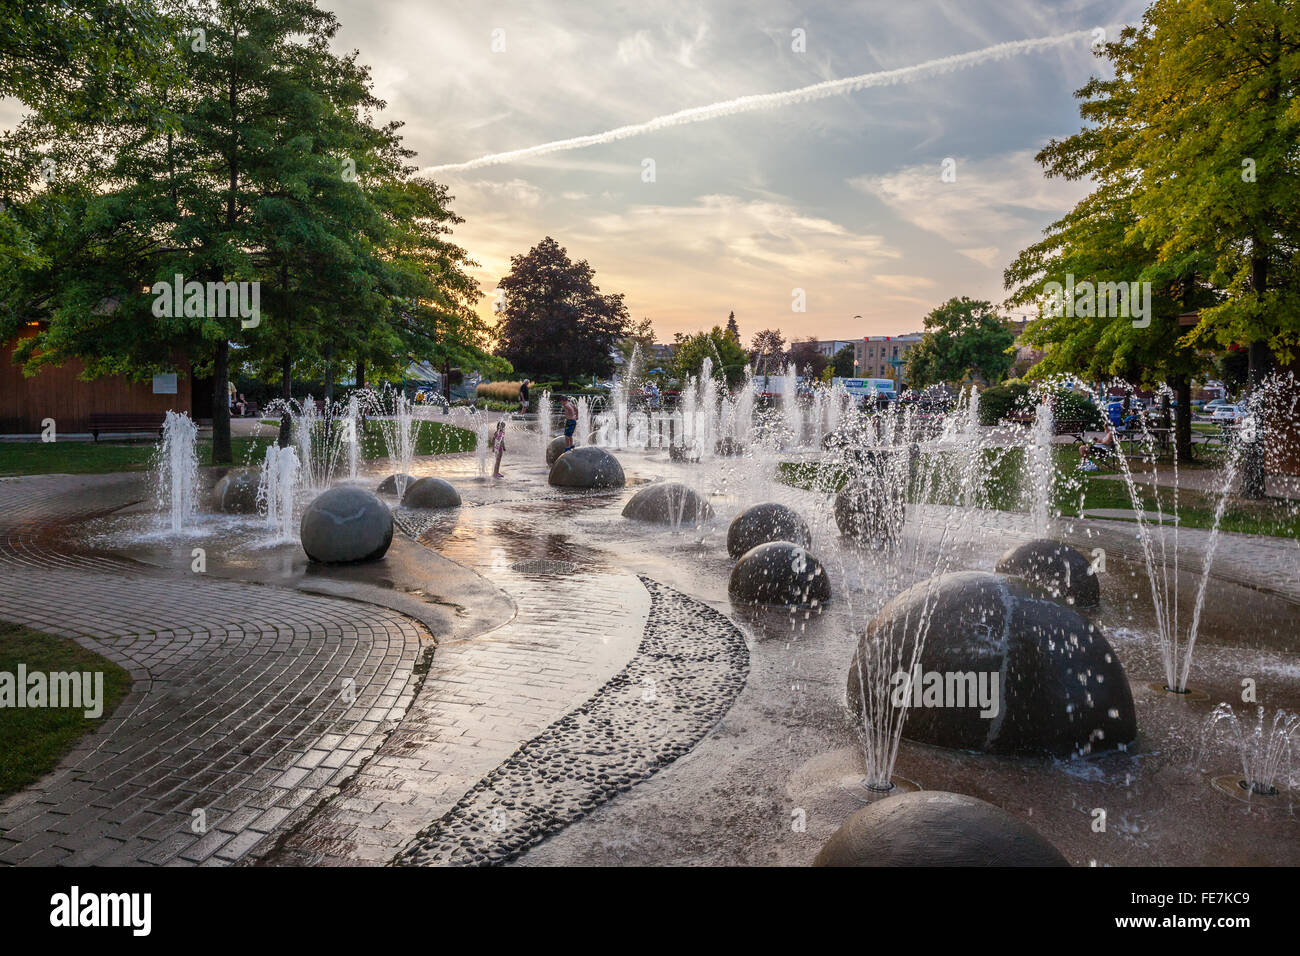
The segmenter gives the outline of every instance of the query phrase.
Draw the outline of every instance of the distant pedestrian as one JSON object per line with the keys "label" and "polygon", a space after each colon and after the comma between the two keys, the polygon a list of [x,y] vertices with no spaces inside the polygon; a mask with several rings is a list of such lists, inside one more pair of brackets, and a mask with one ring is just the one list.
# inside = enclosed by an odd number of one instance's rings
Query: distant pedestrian
{"label": "distant pedestrian", "polygon": [[501,419],[498,423],[493,440],[493,447],[495,454],[494,473],[493,478],[503,478],[500,468],[502,459],[505,448],[505,433],[506,423],[505,419]]}
{"label": "distant pedestrian", "polygon": [[521,384],[519,392],[520,402],[520,410],[521,414],[527,413],[529,404],[529,396],[530,380],[525,378]]}
{"label": "distant pedestrian", "polygon": [[565,396],[563,407],[565,422],[564,432],[565,438],[565,451],[573,450],[574,445],[574,435],[577,426],[578,408],[572,396]]}
{"label": "distant pedestrian", "polygon": [[644,392],[648,400],[649,407],[652,412],[659,411],[661,400],[659,389],[655,383],[651,382],[644,387]]}

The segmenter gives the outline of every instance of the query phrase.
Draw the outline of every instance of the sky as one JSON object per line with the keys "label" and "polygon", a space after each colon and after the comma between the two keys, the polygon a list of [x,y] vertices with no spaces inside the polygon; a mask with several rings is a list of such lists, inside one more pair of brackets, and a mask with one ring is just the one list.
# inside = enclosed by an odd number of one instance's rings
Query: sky
{"label": "sky", "polygon": [[417,164],[451,189],[453,210],[466,220],[452,236],[479,265],[471,271],[485,293],[479,311],[490,318],[494,291],[510,262],[548,235],[593,267],[602,292],[623,292],[632,319],[651,318],[659,341],[722,323],[733,309],[745,341],[762,328],[779,328],[792,338],[843,339],[918,331],[926,312],[954,295],[1002,301],[1002,271],[1012,258],[1087,192],[1087,184],[1045,179],[1032,156],[1047,143],[1080,128],[1074,91],[1107,67],[1092,54],[1089,36],[953,70],[905,74],[907,81],[677,125],[594,145],[469,169],[436,169],[485,156],[601,132],[733,98],[786,91],[841,78],[905,68],[999,44],[1137,22],[1146,0],[859,0],[853,3],[793,3],[782,0],[561,0],[319,0],[342,21],[335,48],[360,51],[387,106],[378,119],[399,121]]}

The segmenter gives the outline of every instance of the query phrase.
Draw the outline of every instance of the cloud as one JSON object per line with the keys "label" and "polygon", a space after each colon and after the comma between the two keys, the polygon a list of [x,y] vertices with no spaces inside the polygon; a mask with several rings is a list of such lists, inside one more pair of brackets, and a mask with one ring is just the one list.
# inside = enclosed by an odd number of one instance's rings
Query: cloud
{"label": "cloud", "polygon": [[[966,53],[933,59],[911,66],[825,81],[784,92],[743,96],[699,107],[693,107],[658,116],[644,122],[621,126],[599,133],[559,140],[514,150],[484,155],[468,161],[432,166],[424,172],[431,173],[467,170],[513,162],[551,153],[610,143],[676,126],[761,110],[768,110],[805,103],[876,87],[885,87],[949,73],[1021,55],[1092,39],[1091,29],[1050,36],[1002,43]],[[692,54],[706,32],[702,26],[693,41],[681,42],[677,58],[683,66],[692,66]]]}

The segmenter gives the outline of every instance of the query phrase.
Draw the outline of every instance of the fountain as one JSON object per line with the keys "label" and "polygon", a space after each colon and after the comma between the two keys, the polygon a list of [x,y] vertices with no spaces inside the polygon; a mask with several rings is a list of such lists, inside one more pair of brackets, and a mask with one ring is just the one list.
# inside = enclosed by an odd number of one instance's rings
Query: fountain
{"label": "fountain", "polygon": [[1237,749],[1241,761],[1242,777],[1234,783],[1247,795],[1261,797],[1275,797],[1290,783],[1293,772],[1294,745],[1300,744],[1300,716],[1280,709],[1275,712],[1271,724],[1266,724],[1264,706],[1257,707],[1257,718],[1253,726],[1245,718],[1239,718],[1229,703],[1220,703],[1207,718],[1202,734],[1201,749],[1205,746],[1206,739],[1225,721],[1230,730],[1230,739]]}
{"label": "fountain", "polygon": [[1030,496],[1029,509],[1035,534],[1041,537],[1048,534],[1052,502],[1053,480],[1055,470],[1052,452],[1054,429],[1054,421],[1050,395],[1046,395],[1037,404],[1034,421],[1030,434],[1030,442],[1024,457],[1026,484]]}
{"label": "fountain", "polygon": [[180,533],[196,510],[195,488],[197,483],[198,461],[196,442],[198,426],[187,414],[168,411],[165,416],[162,439],[155,452],[154,483],[161,509],[168,518],[170,530],[174,533]]}
{"label": "fountain", "polygon": [[294,540],[294,495],[299,476],[300,466],[295,447],[282,448],[273,443],[267,446],[258,484],[257,499],[259,511],[263,513],[266,527],[278,531],[278,540]]}

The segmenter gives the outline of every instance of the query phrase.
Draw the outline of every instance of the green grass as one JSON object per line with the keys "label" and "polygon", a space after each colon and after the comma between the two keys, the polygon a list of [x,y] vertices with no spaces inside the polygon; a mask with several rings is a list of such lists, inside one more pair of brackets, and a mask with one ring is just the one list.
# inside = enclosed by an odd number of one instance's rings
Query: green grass
{"label": "green grass", "polygon": [[[151,466],[155,445],[146,441],[128,443],[63,441],[50,443],[32,442],[0,442],[0,476],[55,474],[88,474],[146,470]],[[473,432],[443,423],[424,421],[419,423],[415,453],[420,456],[472,451],[476,447],[476,438]],[[232,455],[235,465],[260,461],[266,446],[275,440],[276,432],[269,426],[264,435],[232,437]],[[362,444],[363,457],[367,459],[381,458],[386,454],[378,422],[367,421]],[[200,465],[211,465],[211,440],[201,440],[198,445]]]}
{"label": "green grass", "polygon": [[129,676],[122,668],[69,639],[41,633],[17,625],[0,623],[0,672],[16,675],[19,663],[24,664],[28,672],[103,672],[103,714],[97,718],[86,718],[83,709],[64,707],[24,708],[0,707],[0,797],[29,785],[54,768],[62,756],[84,735],[109,716],[128,691],[131,683]]}
{"label": "green grass", "polygon": [[[1134,504],[1124,480],[1080,472],[1078,448],[1064,446],[1053,451],[1056,474],[1053,506],[1063,516],[1076,517],[1083,511],[1099,509],[1134,509]],[[1295,504],[1277,500],[1253,501],[1231,496],[1219,526],[1225,531],[1283,537],[1300,537],[1300,511]],[[997,450],[985,449],[988,477],[979,500],[985,507],[1016,512],[1026,510],[1021,487],[1024,449]],[[778,479],[795,487],[835,491],[848,479],[845,470],[813,463],[784,463],[778,466]],[[1212,525],[1218,497],[1205,492],[1184,488],[1178,491],[1177,513],[1182,527],[1209,529]],[[1166,515],[1174,511],[1174,488],[1158,488],[1138,482],[1137,489],[1141,509],[1155,512],[1158,506]],[[928,496],[929,503],[952,504],[954,498],[944,493],[953,483],[937,480],[930,482],[938,493]],[[1179,466],[1184,470],[1207,467],[1204,462],[1196,466]],[[942,470],[946,458],[933,465]]]}

